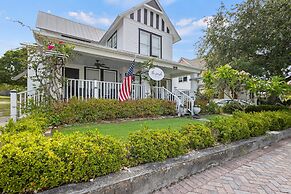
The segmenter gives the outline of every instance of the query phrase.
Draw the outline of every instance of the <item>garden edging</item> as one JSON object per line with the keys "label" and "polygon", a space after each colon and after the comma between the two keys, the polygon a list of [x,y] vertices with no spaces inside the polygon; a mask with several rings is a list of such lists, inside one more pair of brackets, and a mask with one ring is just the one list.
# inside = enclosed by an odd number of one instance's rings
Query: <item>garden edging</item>
{"label": "garden edging", "polygon": [[66,185],[42,192],[44,194],[69,193],[79,194],[92,193],[101,193],[112,194],[117,193],[121,194],[126,193],[136,193],[140,194],[145,193],[150,193],[153,191],[169,185],[176,182],[181,179],[194,174],[205,170],[210,167],[215,166],[232,159],[246,154],[260,148],[267,146],[284,139],[291,137],[291,128],[283,131],[274,131],[270,132],[266,135],[236,142],[230,144],[218,146],[198,151],[193,151],[186,155],[177,158],[171,159],[161,162],[146,164],[124,170],[120,172],[97,178],[90,182]]}

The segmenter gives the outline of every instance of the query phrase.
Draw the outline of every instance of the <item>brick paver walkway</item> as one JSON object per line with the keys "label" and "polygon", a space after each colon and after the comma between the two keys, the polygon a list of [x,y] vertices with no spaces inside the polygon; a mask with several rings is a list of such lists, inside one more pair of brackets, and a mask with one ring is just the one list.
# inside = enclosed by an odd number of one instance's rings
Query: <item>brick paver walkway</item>
{"label": "brick paver walkway", "polygon": [[162,194],[170,193],[177,194],[184,193],[182,194],[205,193],[236,193],[240,194],[247,193],[291,193],[291,139],[287,139],[264,149],[255,151],[245,156],[235,159],[217,167],[214,167],[201,173],[194,175],[168,187],[156,192],[155,194]]}

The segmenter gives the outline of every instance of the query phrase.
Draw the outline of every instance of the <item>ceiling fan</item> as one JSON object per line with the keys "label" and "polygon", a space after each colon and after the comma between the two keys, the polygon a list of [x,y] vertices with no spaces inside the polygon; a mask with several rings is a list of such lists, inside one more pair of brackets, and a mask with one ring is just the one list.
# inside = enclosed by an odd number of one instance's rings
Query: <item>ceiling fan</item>
{"label": "ceiling fan", "polygon": [[109,67],[105,65],[105,64],[100,62],[100,60],[96,60],[95,64],[94,62],[94,66],[95,66],[100,69],[102,68],[105,69],[109,69]]}

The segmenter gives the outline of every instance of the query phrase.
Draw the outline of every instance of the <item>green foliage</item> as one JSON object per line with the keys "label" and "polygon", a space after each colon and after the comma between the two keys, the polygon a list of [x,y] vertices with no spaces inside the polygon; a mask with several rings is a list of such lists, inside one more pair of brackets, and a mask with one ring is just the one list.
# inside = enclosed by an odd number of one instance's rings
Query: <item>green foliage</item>
{"label": "green foliage", "polygon": [[130,160],[133,165],[166,160],[164,159],[175,157],[186,153],[187,149],[187,145],[188,143],[184,137],[178,131],[174,130],[167,130],[169,129],[156,130],[144,129],[137,132],[130,134],[129,139],[129,144]]}
{"label": "green foliage", "polygon": [[204,109],[205,109],[204,112],[206,112],[208,114],[219,114],[220,112],[220,108],[215,102],[211,101],[210,101],[208,105],[206,105]]}
{"label": "green foliage", "polygon": [[0,86],[0,91],[5,91],[16,90],[18,92],[23,91],[25,90],[25,86],[21,85],[12,85],[4,83],[1,83]]}
{"label": "green foliage", "polygon": [[24,192],[31,193],[58,186],[63,184],[87,181],[92,178],[114,172],[120,170],[125,163],[127,153],[125,145],[114,139],[108,137],[104,137],[94,133],[84,135],[80,134],[75,134],[71,136],[64,136],[58,134],[51,138],[48,138],[39,133],[23,132],[14,135],[6,134],[0,136],[1,147],[0,148],[0,190],[4,193],[17,193]]}
{"label": "green foliage", "polygon": [[270,111],[276,111],[289,110],[289,108],[285,106],[268,105],[249,105],[251,106],[247,106],[245,109],[245,112],[249,113],[250,112],[255,112]]}
{"label": "green foliage", "polygon": [[74,46],[68,43],[60,41],[44,39],[43,37],[37,35],[37,37],[39,44],[27,47],[29,54],[35,57],[30,57],[28,62],[31,66],[32,70],[36,72],[35,76],[31,77],[34,82],[39,83],[37,87],[40,93],[43,93],[47,101],[54,101],[61,100],[63,96],[63,85],[67,79],[63,75],[63,69],[68,62],[68,61],[72,59],[73,55]]}
{"label": "green foliage", "polygon": [[231,114],[236,111],[242,111],[244,110],[244,106],[242,105],[238,102],[231,102],[226,104],[222,107],[222,111],[225,113]]}
{"label": "green foliage", "polygon": [[204,125],[200,124],[189,124],[186,126],[182,127],[182,128],[180,131],[183,137],[186,137],[188,142],[189,142],[189,148],[194,149],[200,149],[209,147],[214,145],[215,141],[214,137],[210,129]]}
{"label": "green foliage", "polygon": [[14,122],[11,118],[9,121],[0,131],[3,133],[16,133],[25,131],[34,132],[40,132],[38,133],[44,132],[44,131],[48,125],[48,119],[47,119],[42,115],[37,115],[33,114],[19,120],[16,122]]}
{"label": "green foliage", "polygon": [[27,51],[24,47],[20,49],[7,51],[1,58],[0,56],[0,82],[2,86],[0,86],[0,91],[3,86],[2,83],[5,83],[11,85],[18,85],[24,87],[26,84],[26,78],[22,78],[16,81],[12,80],[11,78],[12,78],[23,72],[23,71],[27,69],[27,60],[28,56],[27,55]]}
{"label": "green foliage", "polygon": [[270,112],[249,113],[239,112],[235,112],[233,117],[223,117],[217,118],[211,121],[208,125],[212,130],[216,131],[218,141],[223,142],[221,143],[226,143],[243,139],[247,138],[251,136],[253,137],[263,135],[268,131],[272,131],[283,130],[291,127],[291,115],[289,111],[278,111],[273,112],[269,111]]}
{"label": "green foliage", "polygon": [[237,4],[227,10],[223,4],[218,12],[208,23],[208,27],[204,36],[200,44],[199,52],[205,58],[208,65],[211,68],[228,64],[237,69],[247,71],[253,75],[270,77],[274,75],[283,76],[283,71],[290,65],[291,59],[291,48],[289,44],[291,37],[289,26],[291,26],[291,20],[290,9],[291,3],[287,0],[248,0]]}
{"label": "green foliage", "polygon": [[140,100],[128,101],[121,103],[116,100],[102,99],[90,99],[86,101],[82,101],[75,99],[73,99],[68,102],[58,102],[49,107],[43,107],[43,110],[36,109],[35,111],[46,112],[50,121],[49,123],[55,125],[68,124],[81,123],[96,122],[102,120],[112,120],[122,118],[135,118],[150,117],[168,115],[175,115],[176,113],[175,104],[169,101],[154,99],[144,99]]}
{"label": "green foliage", "polygon": [[218,135],[217,136],[218,141],[219,141],[223,143],[227,143],[243,139],[246,139],[250,137],[250,132],[249,128],[247,124],[244,120],[240,118],[228,117],[219,117],[210,122],[208,125],[212,130],[216,131]]}

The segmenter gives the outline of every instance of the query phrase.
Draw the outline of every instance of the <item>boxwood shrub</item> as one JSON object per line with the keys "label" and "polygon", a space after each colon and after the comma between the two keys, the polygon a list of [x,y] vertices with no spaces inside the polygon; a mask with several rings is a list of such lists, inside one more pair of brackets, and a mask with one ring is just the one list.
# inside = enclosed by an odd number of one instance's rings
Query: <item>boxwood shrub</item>
{"label": "boxwood shrub", "polygon": [[56,103],[51,107],[49,111],[46,109],[44,110],[49,113],[48,118],[50,118],[50,123],[54,125],[68,124],[81,123],[96,122],[102,120],[111,120],[123,118],[139,118],[148,117],[163,116],[176,115],[176,111],[175,104],[169,101],[149,98],[150,99],[135,100],[123,102],[121,103],[116,100],[104,99],[90,99],[85,101],[81,101],[76,99],[72,99],[68,102],[60,102]]}
{"label": "boxwood shrub", "polygon": [[109,137],[105,137],[95,133],[87,134],[76,134],[68,136],[64,136],[59,134],[51,138],[45,137],[40,133],[26,131],[15,134],[5,134],[0,137],[0,141],[1,145],[0,150],[0,189],[1,193],[22,193],[26,192],[31,193],[58,186],[63,184],[87,181],[92,178],[118,171],[125,165],[127,152],[124,144],[115,139]]}
{"label": "boxwood shrub", "polygon": [[248,126],[246,122],[241,118],[235,118],[231,116],[227,117],[220,117],[216,118],[210,122],[209,121],[208,125],[212,130],[216,131],[218,141],[222,142],[223,143],[228,143],[230,142],[248,138],[250,137],[250,131]]}
{"label": "boxwood shrub", "polygon": [[186,137],[188,144],[189,148],[194,149],[200,149],[209,147],[214,145],[215,141],[215,139],[211,131],[211,129],[204,125],[200,124],[189,124],[185,126],[180,130],[180,132],[184,138],[185,137]]}
{"label": "boxwood shrub", "polygon": [[14,122],[11,118],[8,122],[5,127],[0,127],[0,131],[3,133],[16,133],[25,131],[36,132],[44,132],[44,131],[48,125],[48,119],[43,116],[45,115],[40,115],[32,114],[28,116],[21,119],[16,122]]}
{"label": "boxwood shrub", "polygon": [[152,162],[161,161],[166,160],[164,159],[175,157],[183,154],[187,152],[187,143],[188,145],[187,139],[183,137],[181,133],[176,130],[163,129],[159,130],[144,129],[137,132],[135,132],[129,135],[129,146],[130,160],[132,165],[134,165]]}

